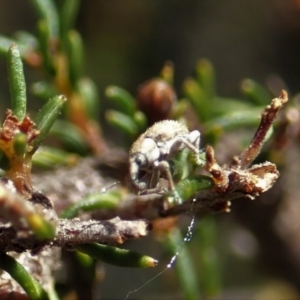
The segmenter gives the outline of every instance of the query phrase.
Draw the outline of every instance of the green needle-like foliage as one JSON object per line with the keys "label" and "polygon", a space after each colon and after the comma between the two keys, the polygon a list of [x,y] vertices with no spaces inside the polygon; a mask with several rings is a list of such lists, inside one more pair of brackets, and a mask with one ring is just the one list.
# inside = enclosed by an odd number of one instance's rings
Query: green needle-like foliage
{"label": "green needle-like foliage", "polygon": [[77,31],[73,30],[71,30],[68,34],[68,48],[69,70],[69,78],[71,83],[73,87],[76,87],[79,80],[82,76],[84,56],[83,46],[83,42],[80,35]]}
{"label": "green needle-like foliage", "polygon": [[35,279],[26,271],[24,267],[13,258],[5,253],[0,252],[0,268],[10,274],[12,278],[14,278],[22,287],[28,295],[30,299],[35,300],[45,300],[49,299],[48,295],[36,279]]}
{"label": "green needle-like foliage", "polygon": [[84,212],[93,211],[99,209],[105,209],[107,210],[116,208],[117,205],[120,200],[121,196],[120,192],[113,191],[108,193],[100,194],[94,194],[90,195],[84,199],[73,204],[63,211],[60,215],[61,218],[66,218],[70,219],[75,217],[77,216],[79,212]]}
{"label": "green needle-like foliage", "polygon": [[33,148],[29,154],[33,155],[40,145],[49,131],[55,121],[61,112],[64,103],[67,99],[64,96],[60,95],[61,96],[56,96],[49,100],[40,111],[37,116],[36,119],[36,126],[39,131],[39,136],[34,140],[32,144]]}
{"label": "green needle-like foliage", "polygon": [[105,93],[108,98],[115,103],[120,108],[122,112],[130,116],[133,116],[135,109],[135,100],[131,94],[125,90],[119,87],[115,86],[109,86],[108,88],[107,86]]}
{"label": "green needle-like foliage", "polygon": [[157,265],[157,261],[151,257],[132,251],[126,249],[122,249],[115,247],[94,243],[90,244],[86,244],[78,246],[77,249],[82,252],[89,255],[95,259],[100,260],[106,263],[114,265],[121,267],[142,268],[154,267]]}
{"label": "green needle-like foliage", "polygon": [[185,95],[190,101],[197,114],[198,119],[202,121],[202,122],[208,120],[210,116],[211,112],[211,99],[209,102],[208,100],[205,93],[203,89],[198,83],[197,81],[192,78],[188,78],[190,79],[186,79],[184,83],[183,88]]}
{"label": "green needle-like foliage", "polygon": [[76,153],[83,156],[87,154],[88,152],[88,147],[82,135],[77,127],[69,122],[62,120],[57,120],[53,125],[50,130],[49,135],[54,136],[59,139],[62,143],[64,148],[65,149],[71,152]]}
{"label": "green needle-like foliage", "polygon": [[42,100],[47,101],[51,98],[58,94],[58,92],[56,88],[50,83],[46,81],[38,81],[40,82],[36,82],[31,85],[31,93],[36,96]]}
{"label": "green needle-like foliage", "polygon": [[56,231],[55,226],[49,222],[44,219],[43,217],[38,214],[31,214],[28,216],[26,216],[26,221],[30,228],[34,233],[37,238],[41,240],[53,239],[55,237]]}
{"label": "green needle-like foliage", "polygon": [[133,119],[133,118],[121,112],[114,110],[107,110],[105,115],[108,122],[116,127],[120,129],[127,134],[130,138],[135,138],[139,132],[139,129],[136,123]]}
{"label": "green needle-like foliage", "polygon": [[197,62],[196,67],[196,78],[199,84],[202,88],[205,94],[208,101],[214,99],[216,95],[215,76],[214,68],[213,67],[211,63],[211,62],[206,59],[202,59]]}
{"label": "green needle-like foliage", "polygon": [[60,10],[60,31],[61,39],[62,41],[66,41],[68,33],[73,27],[74,25],[78,10],[79,10],[80,0],[73,0],[71,1],[67,0],[63,0],[62,3]]}
{"label": "green needle-like foliage", "polygon": [[20,53],[16,44],[12,44],[9,49],[7,55],[8,75],[11,95],[12,111],[19,121],[23,119],[26,113],[26,85],[23,70],[23,66]]}
{"label": "green needle-like foliage", "polygon": [[41,19],[44,19],[47,26],[48,27],[49,37],[53,38],[57,38],[59,33],[59,23],[58,14],[55,6],[52,0],[31,0],[32,3],[39,15]]}
{"label": "green needle-like foliage", "polygon": [[79,93],[84,101],[84,103],[88,116],[96,121],[99,117],[100,107],[100,103],[98,90],[95,82],[89,78],[85,77],[86,78],[81,78],[77,83],[77,88]]}
{"label": "green needle-like foliage", "polygon": [[249,102],[254,104],[257,105],[266,105],[271,97],[271,94],[261,85],[255,81],[251,79],[246,79],[242,81],[241,85],[241,89],[244,94]]}
{"label": "green needle-like foliage", "polygon": [[22,48],[27,49],[27,51],[35,49],[35,51],[38,47],[38,40],[36,36],[28,32],[24,31],[18,31],[13,35],[17,43],[22,57]]}
{"label": "green needle-like foliage", "polygon": [[46,21],[47,20],[41,19],[38,23],[37,25],[40,49],[43,59],[43,64],[45,68],[52,76],[56,73],[56,69],[55,68],[54,63],[50,49],[51,44],[49,27]]}
{"label": "green needle-like foliage", "polygon": [[184,179],[179,182],[176,187],[176,190],[180,198],[180,199],[184,201],[188,199],[198,191],[207,189],[211,189],[214,185],[214,181],[209,177],[204,175],[194,175],[196,176],[191,176]]}
{"label": "green needle-like foliage", "polygon": [[32,159],[33,164],[44,168],[48,168],[52,169],[55,166],[63,165],[67,165],[72,166],[77,164],[79,159],[79,156],[75,154],[67,152],[61,149],[50,147],[45,146],[41,146],[35,153]]}
{"label": "green needle-like foliage", "polygon": [[222,116],[213,119],[205,124],[206,134],[211,134],[213,133],[219,135],[227,131],[234,130],[238,128],[245,127],[243,128],[249,127],[253,127],[258,125],[259,120],[257,117],[263,108],[255,108],[252,107],[247,110],[241,111],[230,111]]}
{"label": "green needle-like foliage", "polygon": [[[0,55],[6,56],[7,54],[8,49],[10,48],[12,44],[16,44],[16,41],[10,38],[0,35]],[[28,49],[28,45],[19,45],[19,49],[21,53],[22,57],[25,54],[27,49]]]}

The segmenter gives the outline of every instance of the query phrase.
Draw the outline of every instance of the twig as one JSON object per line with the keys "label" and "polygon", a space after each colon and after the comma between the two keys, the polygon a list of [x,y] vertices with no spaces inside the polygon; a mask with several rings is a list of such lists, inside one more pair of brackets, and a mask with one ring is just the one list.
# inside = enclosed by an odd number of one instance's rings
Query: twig
{"label": "twig", "polygon": [[[272,100],[271,104],[266,107],[262,114],[260,124],[249,146],[242,152],[238,158],[238,168],[245,169],[250,165],[260,152],[265,138],[268,131],[272,125],[279,112],[283,106],[288,100],[288,95],[286,91],[282,90],[280,96]],[[235,165],[237,163],[235,160],[234,163]]]}
{"label": "twig", "polygon": [[94,242],[116,244],[121,244],[128,240],[135,239],[146,236],[151,228],[151,226],[148,221],[143,220],[131,221],[123,221],[117,217],[113,219],[105,221],[97,221],[93,220],[87,221],[83,221],[79,219],[74,219],[70,220],[64,219],[59,220],[59,224],[57,228],[57,234],[54,240],[50,241],[51,240],[40,242],[35,236],[28,233],[26,237],[20,237],[18,232],[12,227],[4,224],[0,225],[0,249],[5,252],[12,251],[21,252],[27,250],[37,251],[46,245],[52,246],[56,246],[69,249],[73,246]]}

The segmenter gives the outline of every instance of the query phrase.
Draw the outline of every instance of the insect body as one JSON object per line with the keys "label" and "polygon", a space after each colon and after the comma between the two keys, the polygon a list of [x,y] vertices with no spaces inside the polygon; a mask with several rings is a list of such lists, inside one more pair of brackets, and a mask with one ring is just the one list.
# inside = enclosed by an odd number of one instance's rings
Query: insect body
{"label": "insect body", "polygon": [[201,164],[198,157],[200,140],[200,132],[196,130],[191,132],[187,128],[187,127],[174,120],[166,120],[156,123],[152,126],[135,141],[129,153],[130,175],[132,181],[140,193],[150,193],[159,191],[158,183],[163,173],[165,175],[169,185],[169,189],[174,192],[175,189],[168,161],[176,154],[186,148],[187,148],[195,154],[197,164]]}

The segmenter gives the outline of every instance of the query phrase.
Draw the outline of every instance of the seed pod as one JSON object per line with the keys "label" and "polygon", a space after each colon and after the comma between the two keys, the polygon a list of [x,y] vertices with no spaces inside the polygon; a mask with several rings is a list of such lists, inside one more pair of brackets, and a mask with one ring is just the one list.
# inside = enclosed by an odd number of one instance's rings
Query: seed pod
{"label": "seed pod", "polygon": [[177,99],[174,89],[166,81],[159,79],[152,79],[144,83],[138,88],[137,97],[138,108],[145,113],[149,121],[149,125],[152,125],[154,123],[168,118],[173,104]]}

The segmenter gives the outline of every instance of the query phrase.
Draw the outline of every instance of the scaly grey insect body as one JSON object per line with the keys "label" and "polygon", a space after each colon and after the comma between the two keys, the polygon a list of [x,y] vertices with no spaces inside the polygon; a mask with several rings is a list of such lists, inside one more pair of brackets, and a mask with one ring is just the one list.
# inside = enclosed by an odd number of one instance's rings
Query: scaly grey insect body
{"label": "scaly grey insect body", "polygon": [[164,172],[169,185],[169,189],[175,193],[175,189],[168,161],[176,154],[186,148],[187,148],[195,154],[196,163],[200,165],[199,154],[200,132],[197,130],[190,132],[186,126],[174,120],[166,120],[154,124],[154,125],[146,130],[133,144],[129,153],[130,176],[133,183],[140,193],[147,194],[160,191],[161,189],[158,184],[162,174]]}

